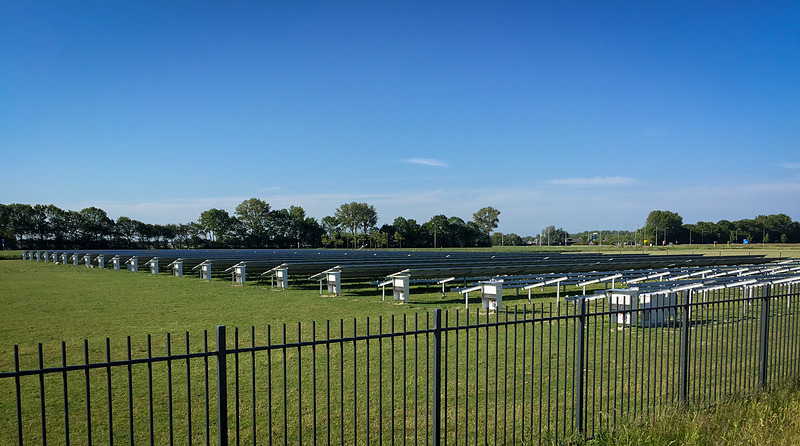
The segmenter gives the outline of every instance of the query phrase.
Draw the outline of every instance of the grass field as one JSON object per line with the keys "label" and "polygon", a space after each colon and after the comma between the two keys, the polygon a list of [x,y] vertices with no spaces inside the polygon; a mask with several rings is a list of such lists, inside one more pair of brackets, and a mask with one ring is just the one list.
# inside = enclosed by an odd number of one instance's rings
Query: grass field
{"label": "grass field", "polygon": [[[214,326],[240,327],[248,333],[241,336],[249,341],[249,327],[255,327],[255,335],[261,343],[266,336],[265,327],[273,325],[272,339],[279,339],[278,327],[285,323],[289,325],[290,333],[296,332],[296,323],[302,321],[305,340],[309,337],[308,329],[312,320],[317,322],[359,319],[361,324],[368,317],[374,321],[383,316],[385,325],[393,315],[400,322],[405,314],[413,320],[414,314],[423,314],[435,308],[464,310],[462,296],[452,292],[442,299],[439,287],[412,287],[410,304],[381,301],[380,291],[366,284],[343,283],[344,293],[339,297],[320,297],[316,283],[296,285],[285,291],[272,290],[263,284],[249,283],[245,286],[235,286],[224,280],[202,281],[195,277],[177,278],[165,275],[135,274],[124,271],[103,270],[18,260],[19,252],[3,253],[8,260],[0,262],[0,314],[4,315],[0,329],[0,371],[13,370],[13,345],[19,345],[22,369],[36,367],[38,343],[42,343],[45,365],[60,365],[62,339],[66,344],[70,363],[83,364],[83,345],[87,340],[91,362],[104,362],[106,337],[110,339],[113,359],[121,357],[126,336],[130,336],[135,357],[143,357],[146,351],[146,335],[153,335],[153,355],[165,354],[166,333],[173,333],[173,351],[179,350],[184,332],[190,332],[193,345],[202,345],[200,335],[206,330],[213,336]],[[527,297],[508,291],[503,297],[506,307],[527,304]],[[766,249],[758,253],[786,257],[791,251],[782,245],[781,249]],[[535,293],[536,304],[554,302],[554,293]],[[10,435],[12,415],[6,411],[0,435]],[[658,340],[649,336],[638,335],[642,347]],[[501,332],[498,339],[515,339],[519,336]],[[137,424],[143,424],[147,414],[137,412]],[[479,306],[479,298],[474,294],[470,303],[473,309]],[[527,383],[534,385],[532,361]],[[165,390],[157,387],[156,393],[162,403]],[[47,411],[59,411],[57,398]],[[36,401],[36,386],[32,384],[28,390]],[[547,337],[558,328],[551,325],[547,330]],[[486,362],[482,359],[474,367],[483,368]],[[166,438],[163,424],[158,438]],[[524,370],[514,361],[513,371]],[[705,254],[716,255],[718,250],[706,250]],[[55,380],[48,388],[59,388]],[[573,287],[567,294],[579,294]],[[80,428],[75,428],[75,436],[81,435]],[[668,251],[686,253],[681,248]],[[735,250],[722,249],[724,255]],[[350,323],[346,323],[347,331],[352,331]],[[484,339],[491,339],[488,330]],[[464,343],[463,338],[452,345]],[[50,435],[58,438],[57,430]],[[565,345],[564,355],[570,353]],[[80,389],[79,379],[74,387]],[[537,336],[546,336],[544,330]]]}
{"label": "grass field", "polygon": [[681,411],[673,410],[663,413],[647,422],[621,426],[612,436],[606,433],[591,441],[584,443],[592,446],[663,445],[778,445],[788,446],[800,444],[800,381],[796,380],[772,392],[736,398],[709,410],[701,411]]}
{"label": "grass field", "polygon": [[[130,335],[134,358],[147,355],[147,335],[153,335],[152,356],[166,355],[166,334],[172,334],[174,352],[181,352],[184,332],[190,334],[193,351],[203,344],[203,332],[208,331],[212,349],[215,326],[241,327],[243,343],[249,342],[249,327],[255,327],[254,334],[260,344],[267,338],[266,327],[272,326],[272,343],[280,340],[280,326],[288,324],[290,340],[296,338],[297,322],[303,322],[303,338],[309,339],[312,320],[321,326],[329,319],[335,328],[344,319],[345,335],[352,333],[353,319],[359,320],[359,333],[363,333],[365,320],[371,317],[373,332],[381,316],[388,331],[392,315],[397,319],[397,330],[401,329],[404,314],[411,322],[416,314],[424,315],[435,308],[464,310],[464,301],[460,294],[452,292],[442,299],[440,287],[412,287],[410,304],[397,304],[390,299],[382,302],[380,290],[366,284],[344,283],[342,297],[321,297],[316,283],[292,286],[289,290],[273,290],[267,285],[250,282],[245,286],[235,286],[224,280],[201,281],[196,277],[177,278],[163,274],[155,276],[144,272],[137,273],[17,260],[18,253],[13,253],[8,260],[0,261],[0,313],[4,316],[0,329],[0,370],[14,370],[13,347],[18,344],[22,370],[37,367],[38,346],[41,342],[45,367],[61,365],[61,340],[64,340],[68,364],[84,364],[84,341],[88,347],[89,362],[104,362],[106,357],[105,342],[109,338],[112,360],[124,359],[126,337]],[[36,380],[28,380],[23,386],[23,397],[33,403],[24,412],[37,413],[38,389]],[[2,414],[0,437],[13,438],[14,415],[7,405]],[[155,387],[157,418],[164,418],[166,388]],[[503,298],[506,306],[527,303],[527,296],[510,293]],[[60,409],[60,397],[55,393],[48,401],[47,412],[56,414]],[[134,369],[134,379],[146,390],[147,369]],[[103,395],[103,377],[99,374],[94,380],[92,395]],[[79,416],[72,424],[71,431],[78,439],[84,434]],[[70,377],[70,394],[82,388],[80,375]],[[147,425],[147,410],[137,410],[135,423],[140,426]],[[57,423],[49,423],[48,429],[50,438],[63,438]],[[57,376],[45,386],[53,392],[61,389]],[[75,395],[72,412],[78,414],[82,405],[80,394]],[[537,300],[555,301],[552,292],[538,295]],[[10,403],[14,399],[7,386],[1,400]],[[481,304],[478,294],[471,294],[473,310]],[[36,427],[26,428],[26,438],[36,438]],[[124,393],[125,382],[115,379],[114,388]],[[166,429],[163,423],[155,438],[166,439]],[[137,405],[147,401],[147,394],[136,393]],[[391,384],[388,369],[384,378],[387,390]],[[126,398],[122,393],[113,398],[123,404]],[[155,374],[163,375],[164,365],[156,367]],[[137,441],[147,441],[145,429]],[[263,356],[258,359],[259,367],[264,365]],[[387,340],[380,351],[390,348]],[[345,371],[345,382],[353,373]],[[354,395],[350,393],[343,398],[350,401]],[[358,353],[364,355],[363,346],[359,346]],[[124,413],[124,405],[114,411]],[[195,367],[192,374],[200,373],[200,368]],[[96,429],[94,435],[105,435]]]}
{"label": "grass field", "polygon": [[[177,333],[213,330],[216,325],[245,327],[301,321],[305,322],[396,315],[428,311],[434,308],[463,308],[462,296],[452,292],[442,299],[439,287],[412,287],[410,304],[400,304],[381,300],[380,291],[366,284],[343,283],[343,295],[339,297],[320,297],[315,282],[281,291],[272,290],[267,286],[251,282],[240,288],[220,279],[205,283],[194,277],[177,278],[165,275],[134,274],[124,271],[102,270],[19,260],[20,251],[0,252],[0,258],[13,260],[0,262],[0,311],[4,322],[0,328],[0,351],[8,351],[14,344],[33,345],[39,342],[57,341],[80,342],[87,338],[91,343],[103,342],[105,338],[120,339],[126,336],[158,335],[169,332]],[[761,254],[771,257],[800,257],[800,245],[759,245],[715,248],[707,246],[686,246],[665,248],[647,248],[646,252],[664,254],[693,252],[706,255]],[[527,297],[508,291],[504,295],[504,304],[510,307],[527,303]],[[554,292],[537,293],[537,302],[550,302]],[[601,249],[601,247],[567,247],[569,252]],[[504,250],[524,251],[540,247],[499,247]],[[601,252],[614,253],[620,249],[604,247]],[[481,299],[473,293],[470,300],[477,305]],[[622,248],[621,252],[639,252],[631,248]],[[566,294],[576,294],[578,290],[570,289]]]}

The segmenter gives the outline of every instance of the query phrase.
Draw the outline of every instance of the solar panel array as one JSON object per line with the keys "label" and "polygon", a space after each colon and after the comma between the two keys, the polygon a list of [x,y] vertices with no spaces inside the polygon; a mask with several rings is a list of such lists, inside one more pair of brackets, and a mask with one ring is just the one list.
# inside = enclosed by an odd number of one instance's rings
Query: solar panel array
{"label": "solar panel array", "polygon": [[[413,279],[474,278],[555,273],[567,273],[650,270],[661,268],[700,267],[767,263],[763,256],[707,256],[688,254],[653,255],[645,254],[553,253],[440,252],[435,251],[352,251],[330,250],[107,250],[72,253],[81,257],[88,256],[94,264],[101,255],[107,265],[117,255],[123,264],[135,256],[142,263],[158,257],[160,271],[169,272],[167,265],[178,259],[182,260],[185,272],[204,262],[209,264],[215,276],[241,262],[246,263],[248,275],[259,275],[283,264],[296,279],[304,279],[332,268],[338,268],[345,280],[378,280],[400,271],[407,271]],[[55,252],[39,252],[53,256]]]}
{"label": "solar panel array", "polygon": [[496,252],[289,250],[106,250],[85,252],[65,252],[37,251],[23,252],[23,258],[59,261],[69,258],[76,264],[94,265],[101,261],[105,267],[116,259],[121,266],[137,258],[142,265],[158,260],[159,272],[172,273],[170,266],[175,261],[181,261],[185,271],[197,270],[201,266],[207,266],[215,277],[224,277],[238,265],[246,265],[246,275],[257,277],[282,268],[298,280],[325,280],[323,272],[334,270],[341,273],[341,277],[350,281],[372,281],[373,285],[387,285],[385,279],[401,273],[417,283],[440,283],[444,294],[446,284],[456,284],[456,290],[465,294],[476,289],[479,281],[492,280],[503,282],[501,287],[529,291],[535,288],[556,287],[557,295],[568,286],[582,288],[585,296],[587,287],[600,284],[606,288],[621,285],[640,288],[644,292],[668,292],[690,288],[715,289],[720,287],[800,281],[800,260],[771,261],[760,255],[705,256],[692,254],[653,255],[649,254],[553,253]]}

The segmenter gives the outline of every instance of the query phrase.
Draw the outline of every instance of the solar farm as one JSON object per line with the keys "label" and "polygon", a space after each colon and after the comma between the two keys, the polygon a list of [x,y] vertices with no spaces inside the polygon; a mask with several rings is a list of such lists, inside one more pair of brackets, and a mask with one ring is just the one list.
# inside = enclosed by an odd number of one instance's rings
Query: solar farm
{"label": "solar farm", "polygon": [[[13,261],[0,264],[5,278],[2,305],[7,318],[0,336],[0,436],[26,444],[45,435],[53,442],[93,440],[100,443],[165,443],[173,437],[200,443],[212,441],[299,444],[326,437],[331,444],[361,444],[371,436],[386,435],[391,443],[418,438],[464,438],[487,443],[532,443],[613,428],[617,418],[632,420],[681,401],[706,406],[731,393],[785,380],[799,360],[792,345],[800,338],[799,259],[743,255],[645,254],[296,250],[110,250],[106,251],[24,251]],[[769,363],[758,360],[769,345]]]}
{"label": "solar farm", "polygon": [[449,293],[460,293],[468,309],[470,293],[481,294],[481,307],[502,312],[502,298],[519,297],[521,292],[528,300],[516,303],[533,303],[534,291],[552,290],[558,304],[562,293],[584,295],[598,288],[635,288],[652,293],[672,289],[714,289],[727,286],[751,286],[779,281],[791,282],[800,276],[800,262],[792,259],[771,260],[759,255],[733,255],[707,256],[691,254],[652,255],[648,254],[458,252],[410,251],[272,250],[110,250],[84,252],[22,251],[23,260],[50,262],[54,264],[129,271],[140,273],[194,276],[204,280],[227,280],[236,285],[262,284],[273,289],[286,289],[295,284],[318,283],[320,294],[341,296],[348,286],[360,288],[368,284],[376,289],[376,296],[402,303],[413,301],[414,289],[440,287],[442,298]]}

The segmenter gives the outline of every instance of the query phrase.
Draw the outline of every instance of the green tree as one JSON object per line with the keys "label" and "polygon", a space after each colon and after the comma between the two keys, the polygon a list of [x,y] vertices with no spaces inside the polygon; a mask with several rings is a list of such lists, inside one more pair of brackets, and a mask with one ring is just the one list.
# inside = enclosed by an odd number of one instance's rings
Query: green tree
{"label": "green tree", "polygon": [[434,248],[439,247],[447,247],[452,246],[452,239],[450,231],[450,226],[446,216],[441,214],[434,216],[427,222],[422,225],[425,230],[429,233],[432,238],[432,245]]}
{"label": "green tree", "polygon": [[202,237],[205,232],[204,227],[198,222],[191,222],[184,225],[186,233],[187,239],[187,244],[191,246],[191,248],[196,248],[203,243]]}
{"label": "green tree", "polygon": [[756,228],[753,219],[740,219],[732,222],[734,226],[735,240],[736,243],[742,243],[744,239],[748,239],[751,243],[755,242],[754,235],[758,232],[760,236],[760,230]]}
{"label": "green tree", "polygon": [[34,232],[39,236],[39,245],[42,249],[46,247],[45,240],[50,234],[50,226],[47,218],[46,207],[45,205],[37,204],[32,207],[31,218],[31,223],[32,223]]}
{"label": "green tree", "polygon": [[143,223],[125,216],[122,216],[117,219],[115,230],[122,245],[126,247],[131,247],[133,244],[135,236],[140,233],[140,227]]}
{"label": "green tree", "polygon": [[294,247],[313,247],[320,246],[323,231],[316,219],[306,216],[305,210],[299,206],[290,206],[288,212],[290,220],[290,231],[291,245]]}
{"label": "green tree", "polygon": [[301,247],[318,247],[322,246],[322,236],[324,232],[322,227],[316,219],[312,217],[306,217],[303,221],[300,227],[298,242]]}
{"label": "green tree", "polygon": [[484,231],[477,223],[473,221],[466,222],[465,232],[467,243],[465,246],[478,247],[486,247],[491,246],[491,240],[489,234]]}
{"label": "green tree", "polygon": [[450,232],[452,240],[452,246],[462,247],[471,246],[472,235],[465,221],[459,217],[452,216],[448,220],[448,231]]}
{"label": "green tree", "polygon": [[288,210],[286,209],[277,209],[269,213],[269,227],[268,232],[271,246],[281,248],[286,248],[291,247],[292,241],[292,219]]}
{"label": "green tree", "polygon": [[393,225],[396,234],[399,234],[399,240],[397,235],[395,235],[395,243],[402,242],[403,246],[408,248],[417,247],[421,247],[425,245],[427,237],[427,232],[417,223],[415,219],[406,219],[402,217],[398,217],[394,220]]}
{"label": "green tree", "polygon": [[78,211],[68,210],[65,219],[65,238],[77,249],[79,243],[81,238],[81,228],[82,216]]}
{"label": "green tree", "polygon": [[226,210],[212,208],[201,213],[198,222],[205,232],[206,232],[208,240],[212,242],[220,241],[221,243],[230,234],[232,223],[231,217]]}
{"label": "green tree", "polygon": [[369,229],[376,225],[378,219],[377,214],[373,206],[363,203],[352,202],[340,205],[335,212],[335,216],[342,226],[346,228],[350,231],[353,238],[353,246],[356,247],[357,237],[360,231],[366,236]]}
{"label": "green tree", "polygon": [[5,242],[5,249],[12,249],[17,248],[16,238],[14,236],[12,223],[12,211],[8,205],[0,204],[0,236]]}
{"label": "green tree", "polygon": [[342,232],[340,224],[335,216],[327,216],[321,219],[322,238],[321,236],[323,247],[333,248],[338,247],[342,244],[341,232]]}
{"label": "green tree", "polygon": [[675,241],[682,236],[683,228],[683,221],[681,216],[675,212],[658,210],[654,210],[649,213],[646,222],[646,233],[653,235],[653,240],[657,243],[665,244],[671,241]]}
{"label": "green tree", "polygon": [[109,218],[104,210],[93,206],[80,210],[80,226],[84,239],[90,247],[99,247],[103,244],[105,237],[111,234],[113,229],[113,221]]}
{"label": "green tree", "polygon": [[726,243],[734,240],[735,234],[735,228],[732,222],[728,220],[723,219],[716,223],[717,231],[719,239],[717,240],[721,243]]}
{"label": "green tree", "polygon": [[707,243],[711,243],[717,240],[717,226],[712,222],[700,221],[695,224],[693,229],[696,234],[700,236],[700,240],[703,244]]}
{"label": "green tree", "polygon": [[499,219],[500,211],[490,206],[479,209],[476,213],[473,214],[473,220],[480,230],[484,232],[488,235],[495,229],[496,229],[499,223]]}
{"label": "green tree", "polygon": [[256,246],[263,246],[270,225],[271,211],[270,205],[261,199],[251,198],[240,203],[235,210],[235,214],[244,226],[251,239],[251,243]]}
{"label": "green tree", "polygon": [[44,212],[46,216],[52,236],[53,248],[64,248],[67,242],[67,231],[70,223],[69,212],[61,209],[53,204],[46,206]]}
{"label": "green tree", "polygon": [[400,232],[394,232],[393,239],[394,242],[401,250],[403,246],[403,242],[404,238]]}
{"label": "green tree", "polygon": [[540,235],[542,243],[540,244],[549,246],[554,245],[566,245],[567,239],[569,234],[561,228],[556,229],[554,225],[550,225],[545,228]]}
{"label": "green tree", "polygon": [[13,203],[8,205],[8,209],[10,213],[9,219],[12,232],[16,237],[23,249],[33,247],[28,239],[34,232],[33,217],[32,219],[33,207],[28,204]]}

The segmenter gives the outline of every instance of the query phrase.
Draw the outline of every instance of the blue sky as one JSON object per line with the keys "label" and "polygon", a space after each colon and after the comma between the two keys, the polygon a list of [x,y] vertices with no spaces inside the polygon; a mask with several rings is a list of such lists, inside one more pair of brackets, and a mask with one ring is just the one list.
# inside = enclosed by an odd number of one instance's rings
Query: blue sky
{"label": "blue sky", "polygon": [[501,210],[499,231],[533,235],[550,223],[570,231],[637,228],[654,208],[678,212],[688,221],[750,218],[780,211],[800,220],[800,2],[373,2],[363,1],[290,2],[124,1],[70,2],[4,1],[0,5],[0,203],[52,203],[69,210],[98,205],[116,219],[122,215],[157,224],[195,221],[203,210],[218,206],[231,212],[244,199],[258,196],[277,208],[299,205],[319,220],[344,202],[361,201],[375,205],[382,225],[400,216],[424,222],[437,213],[469,219],[477,209],[489,205]]}

